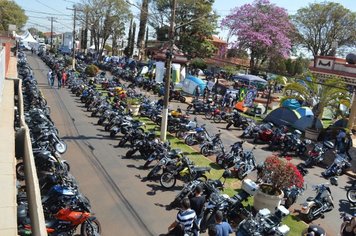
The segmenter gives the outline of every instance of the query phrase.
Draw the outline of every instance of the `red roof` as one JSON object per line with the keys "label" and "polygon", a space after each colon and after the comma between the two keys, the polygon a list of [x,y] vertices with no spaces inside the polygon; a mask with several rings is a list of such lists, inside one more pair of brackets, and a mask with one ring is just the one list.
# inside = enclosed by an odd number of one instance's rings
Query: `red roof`
{"label": "red roof", "polygon": [[212,35],[212,42],[218,43],[221,44],[227,44],[227,42],[219,38],[218,36]]}

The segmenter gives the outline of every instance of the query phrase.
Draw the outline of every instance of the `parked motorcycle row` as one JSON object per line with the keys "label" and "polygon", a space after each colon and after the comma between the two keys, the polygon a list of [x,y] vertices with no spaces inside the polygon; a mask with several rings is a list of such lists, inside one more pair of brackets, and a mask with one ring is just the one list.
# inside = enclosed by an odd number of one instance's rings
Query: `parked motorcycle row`
{"label": "parked motorcycle row", "polygon": [[[47,235],[54,236],[74,235],[79,228],[81,235],[96,236],[100,235],[101,229],[101,225],[92,212],[89,200],[80,192],[79,187],[74,177],[69,173],[70,169],[69,164],[60,156],[67,151],[67,146],[64,141],[60,138],[59,132],[52,120],[50,116],[50,110],[45,99],[38,88],[36,79],[33,76],[31,69],[27,64],[25,53],[19,52],[18,55],[19,60],[18,67],[19,74],[22,79],[22,87],[24,102],[24,111],[25,121],[29,128],[33,153],[39,184],[42,205],[45,216]],[[22,157],[19,157],[16,167],[16,171],[18,182],[17,208],[18,222],[18,235],[32,235],[27,196],[23,180],[25,179],[24,164]]]}
{"label": "parked motorcycle row", "polygon": [[[207,196],[207,207],[201,227],[201,231],[204,231],[214,218],[212,209],[223,211],[225,218],[241,231],[241,235],[251,235],[251,232],[259,232],[255,235],[287,235],[289,227],[279,224],[287,212],[281,208],[279,213],[261,212],[256,215],[252,215],[249,210],[242,207],[241,201],[254,194],[243,191],[243,196],[239,195],[229,198],[219,193],[222,183],[216,180],[207,180],[206,173],[211,169],[207,167],[197,167],[179,150],[172,149],[169,143],[164,143],[157,139],[153,133],[144,132],[145,124],[134,120],[129,110],[126,98],[135,98],[140,100],[140,116],[149,118],[158,125],[161,121],[162,100],[153,101],[135,92],[134,88],[138,86],[149,91],[158,91],[156,83],[145,79],[139,78],[129,71],[118,67],[112,67],[111,71],[114,76],[112,80],[96,78],[95,82],[100,83],[102,88],[106,89],[107,97],[97,90],[95,84],[91,84],[85,79],[71,77],[68,81],[68,87],[72,93],[78,96],[92,116],[97,118],[97,124],[102,125],[113,139],[119,138],[117,147],[129,147],[124,158],[131,158],[138,155],[145,160],[144,168],[149,170],[146,179],[151,180],[159,180],[162,187],[167,189],[174,188],[178,179],[185,183],[184,187],[170,205],[175,208],[182,197],[193,193],[196,186],[200,183],[204,188],[204,192]],[[289,131],[287,127],[274,127],[272,123],[257,124],[252,120],[244,117],[236,111],[230,114],[220,110],[212,105],[196,99],[186,111],[196,114],[205,114],[206,118],[211,119],[215,122],[227,121],[227,130],[233,126],[244,130],[241,138],[252,139],[254,143],[268,143],[270,150],[281,150],[283,155],[296,154],[305,159],[305,164],[297,166],[303,175],[308,173],[307,168],[316,165],[322,161],[326,152],[333,149],[333,143],[329,141],[321,143],[313,143],[309,140],[302,140],[300,131]],[[178,108],[169,114],[167,131],[184,140],[187,145],[200,145],[201,153],[205,156],[216,155],[216,163],[224,169],[234,168],[237,178],[244,181],[248,174],[259,168],[253,153],[254,147],[250,150],[244,150],[243,145],[244,141],[237,141],[226,152],[220,137],[220,132],[212,135],[207,132],[204,125],[199,125],[196,119],[192,120]],[[315,219],[333,208],[331,192],[326,184],[315,186],[316,196],[309,198],[303,206],[302,213],[306,214],[308,219]],[[289,208],[304,190],[292,187],[283,190],[285,195],[284,206]],[[347,166],[336,165],[328,167],[330,170],[325,177],[339,176]],[[118,86],[126,96],[119,96],[113,92]],[[98,64],[103,69],[110,69],[104,65]],[[130,82],[128,86],[119,80]],[[341,158],[347,159],[341,154],[337,154]],[[271,223],[265,225],[266,221]],[[120,133],[124,135],[119,137]]]}

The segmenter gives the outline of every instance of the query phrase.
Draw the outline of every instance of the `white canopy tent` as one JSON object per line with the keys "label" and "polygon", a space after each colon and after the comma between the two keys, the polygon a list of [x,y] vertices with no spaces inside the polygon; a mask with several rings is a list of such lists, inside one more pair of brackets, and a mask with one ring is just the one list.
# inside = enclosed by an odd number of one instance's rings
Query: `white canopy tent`
{"label": "white canopy tent", "polygon": [[30,49],[34,47],[37,48],[39,43],[35,40],[29,31],[27,31],[22,35],[17,35],[15,36],[18,41],[19,39],[20,44],[22,43],[25,48]]}

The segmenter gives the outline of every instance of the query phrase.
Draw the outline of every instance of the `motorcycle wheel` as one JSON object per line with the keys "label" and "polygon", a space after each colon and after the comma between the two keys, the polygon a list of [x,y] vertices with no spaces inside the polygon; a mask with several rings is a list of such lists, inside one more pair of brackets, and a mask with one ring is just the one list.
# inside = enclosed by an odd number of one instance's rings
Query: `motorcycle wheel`
{"label": "motorcycle wheel", "polygon": [[215,123],[220,123],[221,121],[221,116],[215,116],[214,115],[213,120]]}
{"label": "motorcycle wheel", "polygon": [[306,167],[311,168],[313,166],[313,162],[311,158],[309,158],[304,162],[306,163],[304,163]]}
{"label": "motorcycle wheel", "polygon": [[315,205],[314,207],[311,208],[306,216],[307,220],[310,222],[314,219],[315,219],[314,212],[316,209]]}
{"label": "motorcycle wheel", "polygon": [[289,198],[286,199],[284,203],[284,207],[287,209],[289,209],[292,204],[295,204],[293,203],[297,200],[294,198],[289,197]]}
{"label": "motorcycle wheel", "polygon": [[244,176],[244,166],[243,165],[241,166],[240,167],[237,171],[237,177],[239,180],[243,180],[246,176],[245,174]]}
{"label": "motorcycle wheel", "polygon": [[126,143],[126,139],[124,138],[122,138],[118,144],[119,147],[124,147],[125,143]]}
{"label": "motorcycle wheel", "polygon": [[65,171],[69,172],[70,170],[70,166],[68,162],[67,161],[63,161],[62,163],[65,170]]}
{"label": "motorcycle wheel", "polygon": [[17,179],[22,180],[26,179],[25,178],[24,164],[25,163],[21,162],[17,164],[15,168],[16,168],[16,173]]}
{"label": "motorcycle wheel", "polygon": [[127,158],[131,158],[134,154],[136,151],[137,150],[133,150],[131,149],[129,150],[128,150],[125,156]]}
{"label": "motorcycle wheel", "polygon": [[224,158],[225,160],[224,155],[220,154],[221,155],[217,155],[216,158],[216,162],[221,168],[226,169],[226,165],[224,160]]}
{"label": "motorcycle wheel", "polygon": [[91,114],[91,117],[95,117],[97,113],[98,112],[93,111]]}
{"label": "motorcycle wheel", "polygon": [[189,146],[193,146],[195,144],[195,140],[194,139],[193,134],[188,135],[185,139],[185,143]]}
{"label": "motorcycle wheel", "polygon": [[213,114],[211,113],[213,112],[209,112],[205,113],[205,118],[209,120],[212,119]]}
{"label": "motorcycle wheel", "polygon": [[207,229],[209,225],[213,224],[214,222],[213,214],[212,212],[208,212],[206,215],[204,214],[203,218],[200,225],[200,230],[202,233],[206,232]]}
{"label": "motorcycle wheel", "polygon": [[150,164],[152,161],[147,160],[143,166],[144,169],[148,169]]}
{"label": "motorcycle wheel", "polygon": [[61,141],[59,143],[58,141],[55,145],[55,148],[58,153],[63,154],[66,152],[67,148],[67,144]]}
{"label": "motorcycle wheel", "polygon": [[116,131],[112,130],[110,133],[110,137],[113,138],[115,138],[116,134]]}
{"label": "motorcycle wheel", "polygon": [[211,148],[210,145],[205,145],[203,146],[202,146],[200,151],[202,155],[204,155],[206,157],[210,155],[211,153],[210,152]]}
{"label": "motorcycle wheel", "polygon": [[356,189],[349,189],[347,192],[347,198],[349,201],[350,202],[353,204],[356,204]]}
{"label": "motorcycle wheel", "polygon": [[111,126],[112,125],[108,124],[106,125],[105,125],[104,129],[105,131],[109,131]]}
{"label": "motorcycle wheel", "polygon": [[179,131],[174,135],[179,139],[180,139],[184,138],[185,134],[185,132],[183,131]]}
{"label": "motorcycle wheel", "polygon": [[192,109],[192,105],[188,105],[186,109],[187,113],[188,112]]}
{"label": "motorcycle wheel", "polygon": [[226,131],[227,130],[231,127],[232,123],[229,122],[226,127]]}
{"label": "motorcycle wheel", "polygon": [[156,166],[148,173],[147,178],[148,179],[153,179],[153,177],[155,177],[160,170],[160,167],[158,166]]}
{"label": "motorcycle wheel", "polygon": [[102,125],[103,124],[103,120],[101,119],[99,119],[97,123],[98,125]]}
{"label": "motorcycle wheel", "polygon": [[163,188],[168,189],[172,188],[174,187],[176,183],[176,179],[173,173],[169,172],[166,172],[162,174],[160,179],[160,183]]}
{"label": "motorcycle wheel", "polygon": [[101,233],[101,226],[100,222],[96,219],[92,220],[86,220],[86,221],[82,223],[81,228],[81,235],[84,236],[91,236],[100,235]]}

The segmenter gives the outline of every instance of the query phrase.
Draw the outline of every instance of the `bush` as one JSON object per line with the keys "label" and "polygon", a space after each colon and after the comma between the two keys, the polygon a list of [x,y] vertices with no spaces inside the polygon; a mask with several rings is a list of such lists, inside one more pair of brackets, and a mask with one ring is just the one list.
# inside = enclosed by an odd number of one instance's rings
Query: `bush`
{"label": "bush", "polygon": [[89,65],[88,65],[85,70],[85,73],[90,77],[95,77],[99,71],[99,68],[93,64]]}
{"label": "bush", "polygon": [[288,161],[280,158],[276,156],[270,156],[266,158],[260,174],[260,177],[264,183],[272,185],[273,189],[263,189],[263,191],[269,194],[275,194],[275,192],[295,185],[296,187],[301,188],[303,187],[304,181],[303,177],[295,165]]}

